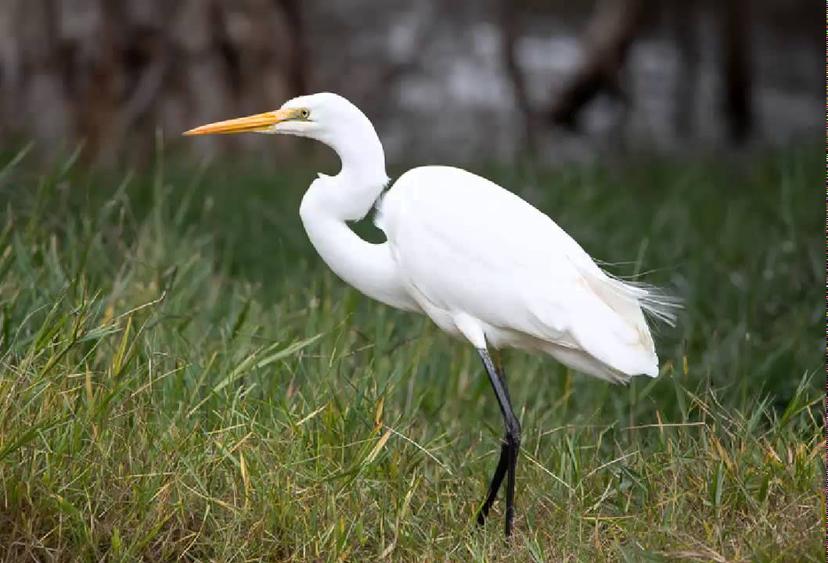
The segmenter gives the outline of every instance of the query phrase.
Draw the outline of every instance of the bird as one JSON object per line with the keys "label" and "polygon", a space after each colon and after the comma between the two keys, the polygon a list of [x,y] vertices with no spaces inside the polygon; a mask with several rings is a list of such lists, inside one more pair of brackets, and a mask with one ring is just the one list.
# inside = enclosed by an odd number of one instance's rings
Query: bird
{"label": "bird", "polygon": [[[492,358],[499,349],[510,348],[548,355],[570,369],[614,383],[625,383],[635,375],[658,376],[659,362],[649,324],[654,319],[674,323],[676,303],[665,292],[646,284],[622,280],[604,271],[587,252],[547,215],[517,195],[474,173],[452,166],[419,166],[404,173],[388,188],[384,149],[372,122],[357,106],[339,94],[325,92],[295,97],[273,111],[201,125],[182,133],[188,136],[250,132],[304,137],[320,141],[336,151],[342,166],[336,175],[317,174],[302,198],[298,213],[311,243],[327,266],[341,279],[366,296],[397,309],[426,315],[443,331],[472,345],[479,355],[501,411],[504,427],[499,459],[484,501],[477,510],[476,523],[484,524],[506,477],[504,533],[508,540],[514,528],[516,468],[521,444],[521,426],[512,405],[503,367]],[[374,223],[385,234],[385,243],[372,243],[360,238],[348,225],[365,217],[374,209]]]}

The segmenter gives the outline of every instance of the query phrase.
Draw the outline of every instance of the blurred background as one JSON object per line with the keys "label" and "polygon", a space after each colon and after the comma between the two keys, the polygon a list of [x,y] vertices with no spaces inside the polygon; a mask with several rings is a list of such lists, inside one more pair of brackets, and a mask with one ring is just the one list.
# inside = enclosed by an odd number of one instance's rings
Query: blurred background
{"label": "blurred background", "polygon": [[[785,145],[820,136],[823,101],[822,5],[802,0],[602,0],[579,2],[556,0],[420,0],[416,1],[316,0],[5,0],[0,3],[0,139],[35,141],[39,146],[68,150],[82,140],[87,157],[106,162],[138,159],[152,152],[157,130],[169,138],[196,124],[273,108],[292,96],[317,91],[337,91],[357,103],[375,123],[391,161],[455,162],[534,157],[548,163],[626,151],[684,151],[702,147]],[[188,149],[209,153],[235,147],[283,150],[252,136],[187,143]]]}
{"label": "blurred background", "polygon": [[[801,0],[0,0],[0,561],[378,561],[825,561],[823,521],[825,318],[823,6]],[[540,357],[515,352],[505,358],[525,434],[518,480],[518,542],[502,543],[498,521],[479,534],[470,528],[500,446],[500,414],[472,347],[447,338],[426,319],[378,305],[340,282],[313,250],[296,211],[316,171],[336,173],[335,156],[318,142],[254,135],[181,138],[180,132],[203,123],[274,109],[293,95],[335,91],[354,101],[372,119],[385,146],[391,178],[417,164],[457,164],[494,180],[548,214],[614,275],[653,283],[684,300],[676,327],[654,326],[662,376],[615,388]],[[352,228],[376,242],[384,237],[367,218]]]}

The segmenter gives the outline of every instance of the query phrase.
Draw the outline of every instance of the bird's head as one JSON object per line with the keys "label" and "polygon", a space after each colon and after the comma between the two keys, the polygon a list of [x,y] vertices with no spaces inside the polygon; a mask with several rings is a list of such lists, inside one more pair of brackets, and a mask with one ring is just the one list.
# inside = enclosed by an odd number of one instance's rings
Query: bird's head
{"label": "bird's head", "polygon": [[362,111],[344,97],[331,93],[318,93],[294,98],[286,102],[278,109],[244,117],[211,123],[186,131],[184,135],[226,134],[250,132],[270,134],[284,134],[311,138],[322,142],[335,149],[343,164],[343,171],[346,167],[351,174],[360,177],[361,181],[370,185],[385,185],[388,179],[385,170],[384,151],[372,124]]}
{"label": "bird's head", "polygon": [[226,134],[252,132],[270,134],[285,134],[312,138],[334,146],[340,138],[349,137],[364,131],[367,126],[375,134],[373,127],[363,113],[353,104],[342,96],[331,93],[318,93],[294,98],[286,102],[278,109],[253,115],[206,124],[184,132],[184,135]]}

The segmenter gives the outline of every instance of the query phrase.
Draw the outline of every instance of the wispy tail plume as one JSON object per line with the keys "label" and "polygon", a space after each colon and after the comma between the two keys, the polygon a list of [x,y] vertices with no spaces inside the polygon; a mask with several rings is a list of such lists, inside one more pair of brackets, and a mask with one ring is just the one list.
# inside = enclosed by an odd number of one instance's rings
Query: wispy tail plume
{"label": "wispy tail plume", "polygon": [[635,281],[622,281],[613,277],[613,281],[623,287],[623,291],[638,301],[644,311],[648,316],[671,326],[675,326],[678,311],[683,308],[682,300],[663,289],[647,283]]}

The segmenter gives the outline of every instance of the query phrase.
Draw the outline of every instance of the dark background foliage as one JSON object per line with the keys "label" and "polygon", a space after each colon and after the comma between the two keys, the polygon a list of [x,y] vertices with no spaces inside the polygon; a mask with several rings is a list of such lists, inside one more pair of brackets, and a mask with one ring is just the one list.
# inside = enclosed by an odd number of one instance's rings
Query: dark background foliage
{"label": "dark background foliage", "polygon": [[[197,123],[274,108],[293,95],[317,91],[336,91],[355,101],[375,121],[393,160],[473,160],[495,156],[507,159],[532,153],[547,161],[617,153],[620,147],[663,150],[764,143],[781,144],[818,134],[822,100],[822,14],[820,5],[803,0],[600,0],[592,2],[485,0],[370,1],[258,0],[6,0],[0,4],[0,133],[64,148],[82,139],[88,147],[87,156],[139,158],[151,151],[157,130],[170,137]],[[209,151],[219,143],[256,143],[252,138],[201,142],[199,149]]]}

